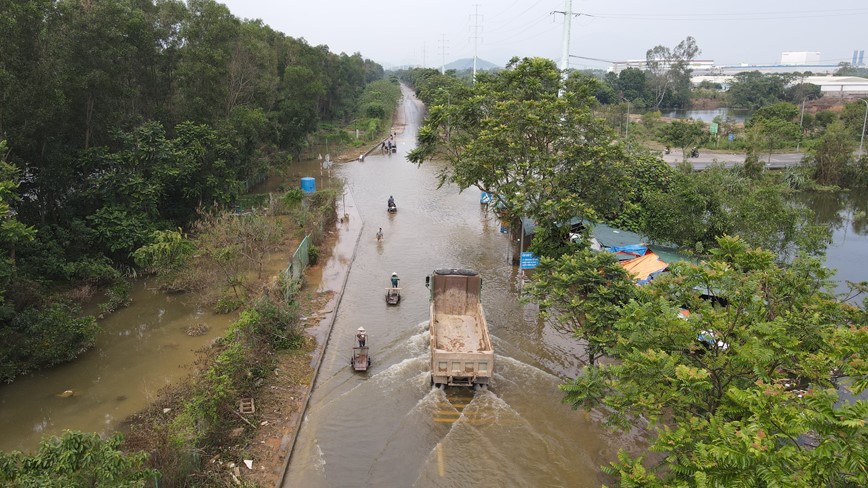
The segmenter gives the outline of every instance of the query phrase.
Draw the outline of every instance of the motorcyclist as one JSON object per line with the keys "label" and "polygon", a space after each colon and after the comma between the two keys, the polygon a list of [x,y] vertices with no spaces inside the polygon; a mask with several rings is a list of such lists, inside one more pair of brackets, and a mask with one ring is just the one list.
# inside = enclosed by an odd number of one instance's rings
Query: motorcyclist
{"label": "motorcyclist", "polygon": [[391,282],[392,288],[397,288],[398,286],[399,279],[397,273],[395,272],[393,272],[391,276]]}
{"label": "motorcyclist", "polygon": [[387,206],[391,208],[396,206],[393,196],[390,196],[388,200]]}

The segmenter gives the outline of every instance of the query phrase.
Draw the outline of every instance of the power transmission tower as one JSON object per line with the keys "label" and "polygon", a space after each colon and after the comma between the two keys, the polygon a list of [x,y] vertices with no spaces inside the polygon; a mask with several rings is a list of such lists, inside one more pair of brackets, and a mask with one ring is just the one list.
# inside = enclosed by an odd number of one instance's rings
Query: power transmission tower
{"label": "power transmission tower", "polygon": [[470,38],[473,40],[474,44],[473,70],[472,77],[473,82],[475,83],[477,70],[477,64],[478,54],[477,56],[478,41],[481,39],[480,34],[482,27],[479,20],[483,17],[478,12],[480,4],[474,4],[475,13],[470,16],[473,21],[473,25],[470,26],[471,30],[471,34]]}
{"label": "power transmission tower", "polygon": [[445,38],[445,34],[443,34],[442,39],[438,42],[440,42],[440,47],[442,59],[441,70],[441,74],[445,74],[445,62],[446,54],[448,50],[448,42]]}
{"label": "power transmission tower", "polygon": [[564,25],[562,43],[562,55],[560,65],[560,69],[564,75],[569,66],[569,56],[571,21],[572,17],[577,17],[583,14],[579,13],[574,13],[571,9],[572,0],[565,0],[565,11],[553,11],[552,14],[564,14]]}

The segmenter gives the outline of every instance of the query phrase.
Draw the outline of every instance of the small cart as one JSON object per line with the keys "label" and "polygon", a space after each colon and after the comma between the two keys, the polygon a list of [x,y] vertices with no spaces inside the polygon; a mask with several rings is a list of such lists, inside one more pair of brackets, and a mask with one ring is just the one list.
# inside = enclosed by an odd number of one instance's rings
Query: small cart
{"label": "small cart", "polygon": [[351,358],[351,364],[355,371],[366,371],[370,367],[371,363],[371,359],[369,355],[369,349],[366,345],[361,347],[353,347],[353,354]]}
{"label": "small cart", "polygon": [[397,287],[386,288],[385,298],[387,305],[397,305],[400,301],[401,297],[400,292],[401,289]]}

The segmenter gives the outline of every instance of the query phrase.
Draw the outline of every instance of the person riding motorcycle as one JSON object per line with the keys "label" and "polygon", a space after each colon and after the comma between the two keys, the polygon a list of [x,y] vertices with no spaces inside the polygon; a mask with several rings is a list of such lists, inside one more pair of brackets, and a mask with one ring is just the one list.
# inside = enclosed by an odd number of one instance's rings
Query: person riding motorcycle
{"label": "person riding motorcycle", "polygon": [[395,207],[396,207],[396,205],[393,196],[390,196],[388,200],[387,206],[390,208]]}

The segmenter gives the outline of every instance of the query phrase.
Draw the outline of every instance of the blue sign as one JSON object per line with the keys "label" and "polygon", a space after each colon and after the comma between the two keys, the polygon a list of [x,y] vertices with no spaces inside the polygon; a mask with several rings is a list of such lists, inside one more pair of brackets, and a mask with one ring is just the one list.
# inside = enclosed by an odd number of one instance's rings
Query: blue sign
{"label": "blue sign", "polygon": [[486,192],[481,192],[480,200],[480,204],[489,204],[491,200],[491,195]]}
{"label": "blue sign", "polygon": [[539,263],[539,257],[535,256],[532,252],[522,252],[520,256],[520,269],[534,269]]}
{"label": "blue sign", "polygon": [[731,143],[734,139],[734,134],[730,133],[728,135],[728,139]]}

